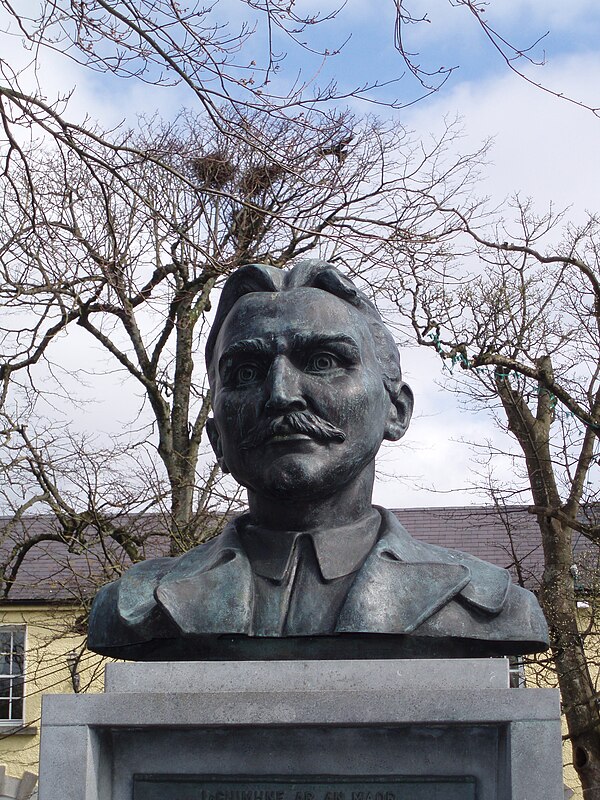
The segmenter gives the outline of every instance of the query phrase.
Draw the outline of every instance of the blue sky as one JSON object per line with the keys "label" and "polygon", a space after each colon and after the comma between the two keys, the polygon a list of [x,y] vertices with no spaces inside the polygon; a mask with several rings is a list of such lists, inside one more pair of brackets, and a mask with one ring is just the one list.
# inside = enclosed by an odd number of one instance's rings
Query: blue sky
{"label": "blue sky", "polygon": [[[586,209],[598,209],[600,120],[590,112],[538,90],[511,73],[466,11],[444,0],[418,0],[411,5],[415,16],[428,12],[432,22],[413,26],[407,31],[407,47],[420,54],[419,60],[431,68],[459,65],[441,91],[416,104],[398,110],[350,100],[355,110],[388,115],[425,137],[440,130],[446,117],[462,117],[465,135],[456,148],[472,149],[491,136],[495,142],[479,192],[498,203],[515,191],[531,196],[538,208],[570,206],[570,218],[577,222]],[[492,438],[496,444],[508,443],[484,414],[473,415],[460,409],[455,397],[440,386],[444,378],[438,358],[428,351],[405,351],[403,368],[417,395],[417,416],[404,442],[385,450],[381,467],[394,477],[378,483],[375,499],[389,506],[456,505],[483,499],[467,489],[476,480],[470,464],[470,449],[458,440]],[[485,14],[511,43],[526,47],[548,31],[534,56],[547,61],[544,67],[525,66],[528,75],[555,90],[600,107],[600,6],[591,0],[490,0]],[[406,70],[393,44],[394,6],[391,0],[350,0],[335,19],[309,30],[311,45],[335,48],[351,36],[339,55],[327,60],[318,73],[320,83],[333,78],[345,92],[365,82],[395,80]],[[47,57],[39,79],[49,99],[73,87],[70,115],[77,120],[88,114],[109,126],[125,118],[132,123],[136,113],[175,115],[182,106],[196,103],[186,89],[151,89],[138,83],[112,80],[77,69],[72,63],[56,54]],[[283,63],[274,84],[288,85],[300,67],[306,76],[317,72],[322,59],[297,49]],[[408,105],[421,91],[413,79],[406,78],[380,92],[381,99],[399,98]],[[221,15],[235,25],[241,5],[237,0],[221,0]],[[336,7],[311,0],[300,0],[297,9],[317,12]],[[16,62],[24,58],[17,36],[2,56]],[[130,409],[122,402],[116,425],[138,412],[138,401],[133,397]],[[99,428],[113,420],[108,399],[98,413]],[[258,38],[244,57],[248,62],[262,51]],[[498,463],[499,474],[508,474],[512,467],[509,459]]]}

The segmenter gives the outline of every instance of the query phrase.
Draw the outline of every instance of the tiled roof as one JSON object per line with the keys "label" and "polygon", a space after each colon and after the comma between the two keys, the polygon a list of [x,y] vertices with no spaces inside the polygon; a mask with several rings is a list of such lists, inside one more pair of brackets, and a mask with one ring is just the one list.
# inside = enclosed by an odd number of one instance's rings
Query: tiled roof
{"label": "tiled roof", "polygon": [[[18,571],[17,576],[8,593],[9,601],[76,602],[95,593],[100,584],[117,576],[122,569],[130,564],[119,546],[102,540],[88,528],[85,544],[69,548],[63,541],[42,540],[28,550]],[[9,518],[0,518],[0,560],[4,563],[12,550],[45,535],[54,535],[60,540],[60,528],[53,516],[25,516],[17,525],[11,525]],[[169,544],[157,517],[149,515],[144,518],[135,518],[136,529],[147,529],[140,549],[145,558],[150,558],[167,554]]]}
{"label": "tiled roof", "polygon": [[[493,506],[464,506],[460,507],[443,507],[392,509],[394,513],[413,537],[426,542],[467,552],[481,559],[510,570],[514,580],[535,591],[539,586],[543,570],[544,558],[540,531],[535,516],[527,511],[527,506],[508,506],[500,510]],[[590,569],[597,573],[598,549],[580,534],[574,533],[573,538],[573,563],[578,565],[583,576]]]}
{"label": "tiled roof", "polygon": [[[482,559],[511,570],[514,579],[535,590],[539,584],[543,565],[543,556],[540,536],[535,517],[519,506],[509,507],[499,514],[496,508],[488,506],[393,509],[397,517],[415,538],[431,543],[468,552]],[[41,541],[28,551],[8,595],[12,602],[59,602],[76,601],[94,594],[99,584],[107,580],[111,573],[110,563],[115,563],[111,578],[129,564],[115,545],[107,546],[96,537],[84,546],[70,550],[61,541]],[[7,528],[8,519],[0,518],[0,559],[4,560],[14,546],[50,531],[59,533],[52,516],[25,517],[17,526]],[[157,517],[149,516],[135,519],[135,525],[146,527],[146,537],[141,549],[145,558],[168,554],[168,540]],[[574,535],[574,563],[583,564],[592,555],[597,560],[597,549],[589,545],[583,536]]]}
{"label": "tiled roof", "polygon": [[500,516],[494,506],[469,507],[448,507],[393,509],[394,513],[413,537],[426,542],[467,552],[500,567],[510,569],[515,579],[519,579],[514,564],[519,563],[524,584],[533,589],[541,576],[543,560],[540,532],[535,519],[524,507],[510,507]]}

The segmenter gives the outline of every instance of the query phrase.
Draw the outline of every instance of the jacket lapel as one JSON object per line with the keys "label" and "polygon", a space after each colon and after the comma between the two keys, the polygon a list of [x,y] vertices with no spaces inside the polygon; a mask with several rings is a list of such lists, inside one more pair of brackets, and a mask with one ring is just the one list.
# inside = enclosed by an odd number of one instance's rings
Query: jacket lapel
{"label": "jacket lapel", "polygon": [[470,580],[470,570],[463,565],[448,565],[436,563],[420,563],[412,564],[394,560],[383,554],[372,554],[357,577],[345,601],[336,626],[336,632],[363,632],[404,634],[413,632],[418,626],[450,601]]}
{"label": "jacket lapel", "polygon": [[355,579],[340,613],[336,627],[336,632],[410,633],[439,610],[470,584],[471,574],[470,568],[450,551],[434,548],[412,538],[389,511],[380,509],[383,517],[384,532]]}
{"label": "jacket lapel", "polygon": [[251,627],[253,607],[253,584],[251,567],[240,545],[234,523],[230,523],[221,535],[205,545],[195,548],[180,558],[174,568],[161,579],[155,591],[155,596],[158,603],[184,635],[228,634],[247,634]]}

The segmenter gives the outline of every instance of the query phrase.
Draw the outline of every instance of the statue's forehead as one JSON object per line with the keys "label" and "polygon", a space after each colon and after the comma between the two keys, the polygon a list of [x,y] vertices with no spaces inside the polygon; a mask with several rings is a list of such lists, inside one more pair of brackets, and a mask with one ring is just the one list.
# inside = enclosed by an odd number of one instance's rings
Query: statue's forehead
{"label": "statue's forehead", "polygon": [[351,332],[360,336],[369,333],[368,325],[362,314],[347,303],[334,295],[319,289],[305,287],[281,292],[258,292],[244,295],[236,302],[223,324],[218,339],[221,343],[252,336],[266,335],[273,333],[314,332],[318,334],[327,334],[335,332]]}

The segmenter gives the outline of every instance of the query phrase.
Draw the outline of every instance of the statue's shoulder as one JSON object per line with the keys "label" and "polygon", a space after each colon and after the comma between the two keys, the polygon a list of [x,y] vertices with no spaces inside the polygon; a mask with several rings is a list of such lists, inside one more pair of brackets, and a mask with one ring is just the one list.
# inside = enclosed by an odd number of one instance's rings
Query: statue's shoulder
{"label": "statue's shoulder", "polygon": [[514,585],[510,574],[508,570],[498,566],[465,552],[435,545],[428,545],[430,553],[446,563],[461,564],[469,569],[470,575],[470,581],[461,592],[461,596],[469,602],[481,609],[491,614],[499,613],[504,607],[511,589]]}
{"label": "statue's shoulder", "polygon": [[96,652],[110,654],[108,649],[116,643],[122,646],[133,645],[143,638],[141,629],[146,628],[152,624],[154,628],[159,621],[155,612],[156,606],[154,591],[162,576],[167,573],[177,559],[164,557],[137,563],[129,568],[120,578],[101,587],[93,601],[88,624],[88,647]]}
{"label": "statue's shoulder", "polygon": [[489,619],[493,635],[501,639],[529,640],[540,644],[538,650],[548,643],[548,631],[547,624],[536,597],[532,592],[514,583],[508,570],[480,559],[468,553],[417,540],[410,536],[392,512],[386,511],[384,515],[384,535],[380,540],[379,548],[392,546],[399,558],[413,563],[426,562],[460,565],[468,569],[469,579],[457,596],[463,606],[475,612],[474,620]]}
{"label": "statue's shoulder", "polygon": [[520,637],[547,645],[549,638],[547,623],[536,596],[533,592],[513,582],[509,571],[461,551],[447,550],[451,555],[470,569],[471,580],[461,592],[462,599],[472,606],[493,616],[495,631],[499,638],[512,638],[517,631]]}
{"label": "statue's shoulder", "polygon": [[401,560],[414,563],[439,563],[465,567],[469,570],[470,580],[461,592],[462,596],[483,610],[493,614],[499,612],[503,607],[512,583],[510,574],[507,570],[480,559],[468,553],[419,540],[411,536],[393,513],[383,508],[384,535],[380,538],[379,549],[391,548],[392,552]]}
{"label": "statue's shoulder", "polygon": [[136,563],[126,570],[120,578],[101,587],[93,601],[88,624],[88,647],[97,652],[108,654],[115,646],[124,647],[152,639],[168,638],[177,634],[167,616],[162,612],[156,599],[156,590],[162,580],[173,572],[182,575],[191,571],[200,571],[209,568],[222,551],[232,546],[237,540],[235,526],[231,523],[217,537],[197,546],[181,556],[156,558]]}
{"label": "statue's shoulder", "polygon": [[[538,600],[533,592],[513,582],[509,570],[490,563],[468,553],[434,545],[428,545],[432,552],[453,563],[460,563],[469,568],[471,579],[469,583],[461,592],[461,596],[467,601],[492,614],[498,614],[502,611],[508,616],[517,616],[540,623],[540,630],[545,629],[546,625]],[[517,614],[517,609],[521,609],[522,614]]]}

